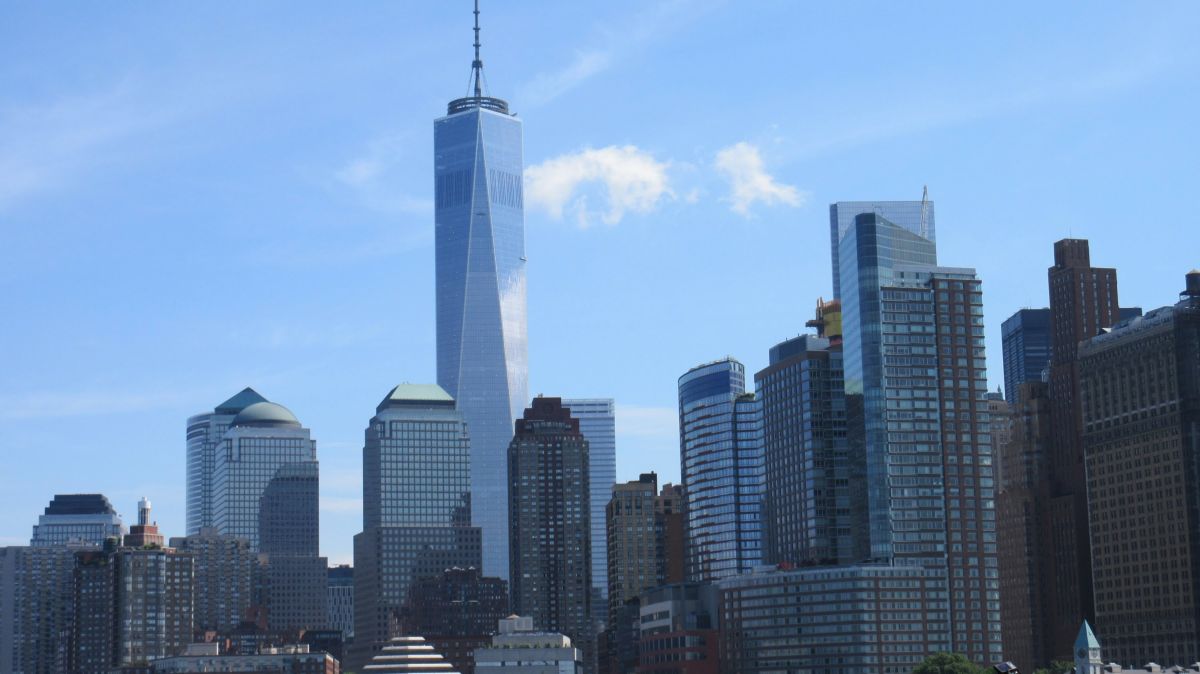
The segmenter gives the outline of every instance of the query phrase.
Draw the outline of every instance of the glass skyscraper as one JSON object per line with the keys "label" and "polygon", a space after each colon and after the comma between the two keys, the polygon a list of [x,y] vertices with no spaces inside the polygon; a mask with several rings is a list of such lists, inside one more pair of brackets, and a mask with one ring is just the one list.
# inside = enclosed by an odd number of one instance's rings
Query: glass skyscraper
{"label": "glass skyscraper", "polygon": [[55,496],[39,518],[38,524],[34,526],[30,544],[34,547],[64,546],[69,544],[80,545],[102,545],[107,538],[123,536],[124,532],[122,521],[107,498],[101,494],[60,494]]}
{"label": "glass skyscraper", "polygon": [[580,429],[589,445],[589,463],[592,553],[592,578],[595,591],[592,604],[598,621],[606,620],[607,581],[606,507],[612,496],[612,489],[616,482],[615,435],[615,415],[613,398],[601,399],[563,399],[563,405],[569,409],[572,417],[579,420]]}
{"label": "glass skyscraper", "polygon": [[1035,309],[1020,309],[1002,323],[1002,339],[1005,400],[1011,405],[1016,405],[1019,385],[1025,382],[1042,381],[1043,372],[1049,364],[1051,352],[1050,313],[1048,308]]}
{"label": "glass skyscraper", "polygon": [[403,384],[392,389],[379,405],[365,432],[363,455],[363,531],[354,538],[354,644],[350,663],[357,666],[368,661],[389,638],[389,629],[404,605],[413,582],[453,567],[479,567],[481,558],[480,528],[471,526],[470,459],[471,440],[467,426],[452,397],[440,386]]}
{"label": "glass skyscraper", "polygon": [[981,283],[971,269],[937,267],[934,242],[876,213],[861,213],[839,240],[841,289],[845,384],[851,452],[865,455],[871,560],[903,566],[921,566],[945,573],[950,586],[949,621],[953,648],[982,665],[1000,660],[999,582],[995,514],[995,479],[987,391]]}
{"label": "glass skyscraper", "polygon": [[197,535],[203,528],[215,526],[213,503],[213,478],[216,461],[216,448],[233,418],[248,405],[268,401],[251,388],[247,387],[210,411],[201,413],[188,418],[186,428],[187,446],[186,475],[186,530],[188,535]]}
{"label": "glass skyscraper", "polygon": [[919,236],[932,244],[936,242],[936,234],[933,202],[926,200],[920,201],[867,201],[837,202],[830,205],[831,251],[834,298],[839,300],[842,296],[842,281],[839,270],[841,253],[840,245],[858,215],[866,213],[873,213],[884,218],[896,226]]}
{"label": "glass skyscraper", "polygon": [[762,562],[762,504],[765,485],[761,401],[745,391],[744,366],[732,357],[690,369],[679,380],[679,400],[681,455],[681,474],[686,498],[687,552],[687,573],[689,580],[711,581],[748,571]]}
{"label": "glass skyscraper", "polygon": [[434,122],[434,146],[437,362],[437,382],[455,398],[471,432],[471,495],[475,505],[473,522],[483,529],[484,573],[508,578],[508,506],[506,451],[514,432],[513,421],[520,416],[528,396],[523,191],[522,126],[503,100],[482,95],[482,65],[478,51],[478,26],[476,22],[476,51],[473,65],[474,95],[450,101],[446,115]]}

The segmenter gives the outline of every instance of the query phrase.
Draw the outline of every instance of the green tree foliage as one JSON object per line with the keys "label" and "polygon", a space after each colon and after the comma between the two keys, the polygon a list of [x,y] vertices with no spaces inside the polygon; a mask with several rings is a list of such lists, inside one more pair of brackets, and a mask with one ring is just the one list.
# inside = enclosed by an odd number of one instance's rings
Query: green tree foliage
{"label": "green tree foliage", "polygon": [[990,670],[987,668],[981,668],[975,665],[963,655],[954,653],[938,653],[928,657],[914,670],[912,674],[985,674]]}

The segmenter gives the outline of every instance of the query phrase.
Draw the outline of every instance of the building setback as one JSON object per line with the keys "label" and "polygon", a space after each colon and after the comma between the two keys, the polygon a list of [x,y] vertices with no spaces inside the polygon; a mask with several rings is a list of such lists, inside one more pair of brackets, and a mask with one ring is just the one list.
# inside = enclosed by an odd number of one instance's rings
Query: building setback
{"label": "building setback", "polygon": [[1004,370],[1004,391],[1006,401],[1011,405],[1016,405],[1019,386],[1027,382],[1040,382],[1051,358],[1050,309],[1046,308],[1037,309],[1025,308],[1017,311],[1002,323],[1002,347]]}
{"label": "building setback", "polygon": [[537,629],[562,632],[591,657],[593,640],[590,573],[591,555],[589,464],[588,443],[580,431],[579,424],[559,398],[538,396],[515,425],[515,433],[509,448],[508,469],[510,483],[511,573],[512,610],[531,618]]}
{"label": "building setback", "polygon": [[748,571],[762,562],[762,505],[764,482],[761,403],[752,395],[745,392],[744,365],[731,357],[692,368],[680,378],[678,384],[680,427],[681,474],[686,501],[687,573],[689,579],[710,581]]}
{"label": "building setback", "polygon": [[1196,475],[1200,475],[1200,271],[1187,274],[1186,287],[1178,303],[1121,323],[1108,332],[1081,343],[1078,348],[1079,406],[1082,415],[1096,627],[1110,654],[1119,662],[1192,662],[1200,651],[1200,500]]}
{"label": "building setback", "polygon": [[246,407],[252,404],[268,401],[252,388],[247,387],[213,409],[188,418],[186,426],[186,500],[187,534],[192,535],[199,533],[201,529],[215,526],[214,489],[217,449],[223,436],[234,418]]}
{"label": "building setback", "polygon": [[120,517],[103,494],[60,494],[55,496],[39,518],[38,524],[34,526],[30,543],[31,547],[44,547],[70,545],[101,545],[108,537],[121,537],[124,533],[124,528]]}
{"label": "building setback", "polygon": [[423,578],[437,576],[450,567],[479,567],[481,560],[480,528],[471,526],[470,457],[471,440],[467,425],[453,398],[438,385],[401,384],[392,389],[380,402],[364,433],[363,466],[363,532],[354,537],[354,644],[347,667],[361,667],[392,637],[398,635],[397,624],[413,583]]}

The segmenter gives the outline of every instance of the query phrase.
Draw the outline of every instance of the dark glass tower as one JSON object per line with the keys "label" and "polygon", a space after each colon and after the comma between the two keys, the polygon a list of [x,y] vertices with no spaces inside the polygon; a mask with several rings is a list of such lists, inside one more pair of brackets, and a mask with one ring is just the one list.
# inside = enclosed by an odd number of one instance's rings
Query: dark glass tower
{"label": "dark glass tower", "polygon": [[471,492],[475,507],[473,523],[482,528],[484,547],[483,571],[488,574],[508,578],[507,473],[505,459],[514,419],[519,417],[527,395],[526,291],[522,178],[522,126],[503,100],[483,95],[483,74],[479,51],[478,9],[476,5],[473,95],[451,101],[446,115],[434,122],[437,367],[437,382],[454,397],[471,430]]}
{"label": "dark glass tower", "polygon": [[690,369],[678,381],[679,396],[681,472],[686,500],[687,556],[687,575],[690,580],[711,581],[749,571],[762,560],[761,514],[764,477],[761,404],[753,395],[745,393],[743,365],[732,357]]}

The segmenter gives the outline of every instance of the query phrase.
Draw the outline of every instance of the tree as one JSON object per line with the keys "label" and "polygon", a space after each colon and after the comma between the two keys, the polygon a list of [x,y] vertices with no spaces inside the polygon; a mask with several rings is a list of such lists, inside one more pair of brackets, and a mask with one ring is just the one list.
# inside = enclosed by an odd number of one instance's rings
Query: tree
{"label": "tree", "polygon": [[986,674],[988,669],[978,667],[964,656],[956,653],[938,653],[928,657],[914,670],[912,674]]}
{"label": "tree", "polygon": [[1074,662],[1056,660],[1051,662],[1049,666],[1035,670],[1034,674],[1073,674],[1074,670]]}

